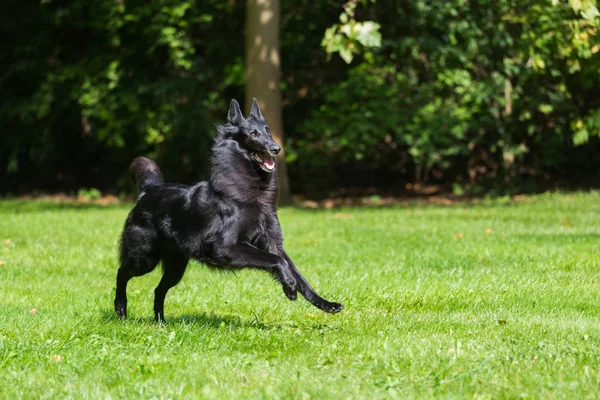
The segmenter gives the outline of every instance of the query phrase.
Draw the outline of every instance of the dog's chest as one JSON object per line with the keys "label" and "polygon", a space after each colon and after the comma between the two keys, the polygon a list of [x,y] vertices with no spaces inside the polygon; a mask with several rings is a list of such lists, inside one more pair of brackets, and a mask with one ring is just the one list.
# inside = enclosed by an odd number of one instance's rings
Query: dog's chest
{"label": "dog's chest", "polygon": [[251,211],[244,216],[243,221],[241,225],[241,229],[240,234],[242,240],[252,242],[258,238],[265,235],[268,231],[269,225],[269,220],[266,214],[261,210],[257,206],[257,209]]}

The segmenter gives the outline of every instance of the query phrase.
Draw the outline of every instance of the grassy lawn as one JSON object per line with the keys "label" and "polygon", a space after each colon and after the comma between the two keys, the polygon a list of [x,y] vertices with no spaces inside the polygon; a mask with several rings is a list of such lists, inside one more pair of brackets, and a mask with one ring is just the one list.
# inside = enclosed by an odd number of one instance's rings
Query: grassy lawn
{"label": "grassy lawn", "polygon": [[42,202],[0,201],[0,398],[313,398],[317,399],[466,397],[489,398],[600,398],[600,192],[573,194],[545,194],[514,202],[504,199],[485,201],[478,205],[430,206],[312,211],[289,209],[280,211],[288,252],[312,285],[326,298],[344,303],[345,309],[338,315],[326,315],[303,300],[287,301],[279,285],[263,272],[243,271],[236,275],[211,272],[201,265],[191,264],[182,282],[168,293],[165,310],[166,326],[153,323],[152,300],[160,269],[129,284],[129,319],[117,321],[112,309],[117,261],[117,239],[129,206],[79,207]]}

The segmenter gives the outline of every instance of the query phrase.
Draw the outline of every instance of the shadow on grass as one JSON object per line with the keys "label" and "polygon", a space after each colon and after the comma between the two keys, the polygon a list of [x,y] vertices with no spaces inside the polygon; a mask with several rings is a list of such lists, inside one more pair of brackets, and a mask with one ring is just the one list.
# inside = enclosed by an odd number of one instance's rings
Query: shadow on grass
{"label": "shadow on grass", "polygon": [[509,235],[513,238],[523,242],[527,241],[542,242],[545,244],[549,243],[562,244],[570,244],[579,242],[596,241],[600,238],[600,233],[594,232],[585,233],[576,232],[572,233],[549,233],[515,234]]}
{"label": "shadow on grass", "polygon": [[[541,200],[553,197],[549,195],[533,195],[511,196],[499,196],[487,197],[483,196],[459,197],[452,195],[436,195],[426,196],[422,195],[386,197],[372,201],[369,197],[361,198],[346,198],[324,200],[319,202],[299,202],[293,206],[284,206],[279,208],[297,210],[313,214],[336,212],[344,210],[371,209],[401,209],[434,208],[491,208],[535,205]],[[0,198],[0,213],[22,213],[67,210],[87,210],[128,209],[132,208],[135,202],[131,199],[120,201],[113,196],[108,202],[103,198],[93,201],[81,201],[76,198],[63,195],[35,198]],[[560,201],[580,192],[566,192],[561,196],[556,196],[555,200]]]}
{"label": "shadow on grass", "polygon": [[[206,313],[177,315],[172,317],[166,316],[165,326],[186,325],[193,325],[215,329],[222,329],[229,328],[242,329],[251,328],[269,331],[274,330],[280,330],[284,328],[284,325],[277,323],[263,322],[257,317],[244,318],[236,315],[223,315],[212,312]],[[158,324],[153,317],[127,318],[123,320],[119,320],[116,316],[113,310],[102,310],[102,316],[104,320],[115,323],[132,324],[149,326]]]}
{"label": "shadow on grass", "polygon": [[68,201],[36,200],[12,200],[0,199],[0,213],[28,213],[54,211],[83,210],[104,210],[130,208],[134,204],[130,203],[105,204]]}
{"label": "shadow on grass", "polygon": [[353,197],[338,197],[323,199],[317,201],[307,200],[298,200],[294,206],[288,206],[280,208],[296,208],[304,211],[315,212],[347,210],[366,208],[367,209],[383,209],[396,208],[407,209],[432,207],[436,208],[493,208],[521,206],[534,206],[552,201],[557,202],[563,202],[572,200],[576,196],[589,193],[590,187],[580,189],[548,190],[548,188],[538,191],[510,194],[477,194],[460,196],[444,191],[431,194],[417,194],[377,195]]}

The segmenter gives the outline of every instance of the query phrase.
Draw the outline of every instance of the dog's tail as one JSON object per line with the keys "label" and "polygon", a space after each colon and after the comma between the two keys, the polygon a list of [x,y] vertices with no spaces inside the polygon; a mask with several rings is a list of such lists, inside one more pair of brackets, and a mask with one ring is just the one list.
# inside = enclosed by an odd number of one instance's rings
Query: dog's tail
{"label": "dog's tail", "polygon": [[163,183],[161,170],[155,162],[145,157],[136,157],[133,161],[129,169],[129,171],[133,176],[138,187],[140,197],[149,189],[155,186],[161,185]]}

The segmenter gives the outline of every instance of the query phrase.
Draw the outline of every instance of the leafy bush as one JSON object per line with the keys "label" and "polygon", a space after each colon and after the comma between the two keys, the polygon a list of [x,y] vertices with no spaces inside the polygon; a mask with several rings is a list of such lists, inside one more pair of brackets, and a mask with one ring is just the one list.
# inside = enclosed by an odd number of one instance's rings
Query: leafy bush
{"label": "leafy bush", "polygon": [[[416,182],[428,181],[432,176],[439,181],[464,181],[473,185],[483,178],[514,183],[520,176],[539,176],[568,164],[584,153],[575,149],[600,133],[600,104],[598,100],[600,59],[596,54],[600,45],[596,35],[600,22],[595,4],[591,1],[551,2],[540,1],[521,4],[508,1],[489,1],[469,2],[457,0],[444,2],[419,1],[400,4],[381,0],[371,7],[371,15],[380,22],[384,46],[368,48],[362,61],[353,63],[345,80],[326,86],[322,104],[313,110],[301,129],[302,135],[294,141],[302,167],[311,170],[312,165],[331,165],[332,159],[341,164],[365,162],[373,168],[397,168],[398,174],[410,169]],[[336,42],[336,48],[325,37],[324,45],[329,52],[338,51],[345,60],[343,44],[357,48],[350,40]],[[410,157],[402,159],[405,165],[398,163],[398,149],[405,149]],[[393,25],[391,16],[406,23]],[[323,178],[331,182],[333,177],[330,173]],[[336,31],[344,30],[335,24]]]}
{"label": "leafy bush", "polygon": [[[352,187],[365,190],[372,186],[398,192],[409,182],[438,182],[466,190],[520,186],[528,180],[596,178],[600,167],[597,154],[600,149],[600,41],[597,2],[591,0],[473,1],[459,0],[439,1],[353,0],[349,2],[296,0],[281,3],[282,89],[284,100],[284,118],[292,190],[325,196],[329,190]],[[40,190],[67,191],[93,186],[105,193],[131,187],[125,171],[132,158],[142,153],[157,158],[169,181],[191,182],[207,176],[215,122],[222,121],[230,98],[244,98],[244,2],[218,0],[86,1],[32,3],[10,0],[0,14],[0,64],[4,66],[0,107],[0,192]]]}

